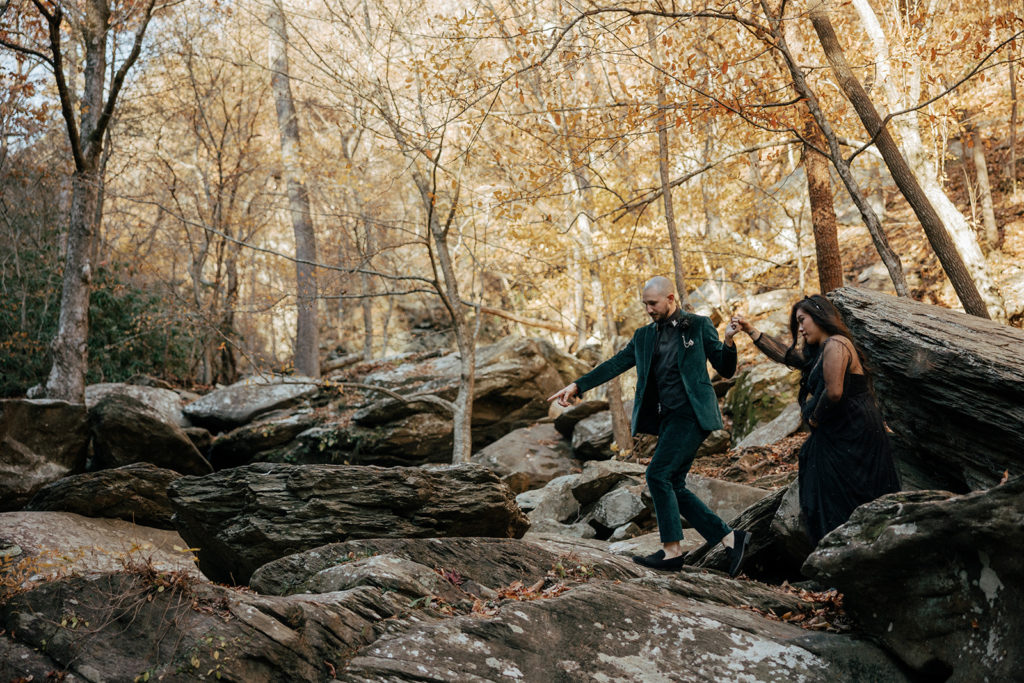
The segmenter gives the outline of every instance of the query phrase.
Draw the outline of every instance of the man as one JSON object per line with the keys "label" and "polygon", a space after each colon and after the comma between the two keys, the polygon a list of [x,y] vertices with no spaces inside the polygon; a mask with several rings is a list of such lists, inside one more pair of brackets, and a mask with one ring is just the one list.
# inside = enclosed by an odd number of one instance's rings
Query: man
{"label": "man", "polygon": [[735,373],[737,356],[733,338],[740,328],[731,322],[726,329],[723,345],[710,318],[684,313],[678,305],[672,282],[660,275],[648,281],[643,288],[642,300],[653,323],[637,330],[628,344],[617,354],[550,397],[562,406],[569,406],[574,398],[636,366],[638,378],[632,416],[633,433],[658,434],[658,443],[645,475],[654,505],[663,549],[651,555],[633,557],[634,562],[656,569],[677,570],[683,566],[681,513],[710,544],[722,542],[727,549],[730,576],[739,574],[750,537],[749,532],[731,529],[685,486],[685,480],[699,446],[710,432],[723,427],[716,397],[707,370],[707,360],[725,378]]}

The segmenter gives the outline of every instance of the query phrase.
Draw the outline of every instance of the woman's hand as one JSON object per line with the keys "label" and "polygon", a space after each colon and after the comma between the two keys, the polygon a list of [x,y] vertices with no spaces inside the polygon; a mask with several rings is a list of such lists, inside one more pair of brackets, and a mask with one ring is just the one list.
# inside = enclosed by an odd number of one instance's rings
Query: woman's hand
{"label": "woman's hand", "polygon": [[731,318],[730,325],[735,327],[751,336],[755,330],[754,326],[739,315],[735,315]]}

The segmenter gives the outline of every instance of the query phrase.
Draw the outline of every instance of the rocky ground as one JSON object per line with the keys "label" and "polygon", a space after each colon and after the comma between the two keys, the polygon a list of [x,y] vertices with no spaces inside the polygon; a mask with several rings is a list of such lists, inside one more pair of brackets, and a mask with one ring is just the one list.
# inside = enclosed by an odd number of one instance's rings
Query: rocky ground
{"label": "rocky ground", "polygon": [[[1021,654],[1021,569],[1010,549],[1020,546],[1024,517],[1020,463],[1024,368],[1008,348],[1024,348],[1024,332],[925,305],[846,288],[832,295],[876,366],[876,381],[907,489],[864,506],[816,548],[809,547],[797,514],[796,457],[803,440],[792,372],[766,363],[748,364],[734,380],[717,382],[727,425],[704,442],[687,484],[731,525],[754,533],[744,576],[728,578],[724,553],[686,529],[687,567],[675,575],[648,571],[628,559],[659,547],[643,473],[653,443],[645,441],[623,458],[613,446],[608,403],[597,398],[553,414],[543,399],[589,366],[541,341],[513,337],[480,351],[474,421],[476,448],[471,464],[447,465],[452,430],[441,404],[458,390],[455,358],[432,353],[337,368],[326,382],[294,377],[257,377],[198,396],[147,382],[89,387],[86,406],[16,398],[0,404],[0,680],[132,681],[225,679],[242,681],[859,680],[1012,680]],[[787,308],[786,295],[763,300]]]}

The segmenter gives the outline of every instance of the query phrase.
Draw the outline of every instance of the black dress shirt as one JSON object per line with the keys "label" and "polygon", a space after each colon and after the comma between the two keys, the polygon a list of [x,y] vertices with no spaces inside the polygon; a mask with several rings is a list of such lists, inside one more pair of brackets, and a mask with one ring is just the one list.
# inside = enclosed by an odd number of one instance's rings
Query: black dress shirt
{"label": "black dress shirt", "polygon": [[663,416],[669,414],[693,415],[679,368],[679,356],[685,326],[682,310],[678,308],[668,320],[658,323],[657,340],[651,367],[658,393],[659,413]]}

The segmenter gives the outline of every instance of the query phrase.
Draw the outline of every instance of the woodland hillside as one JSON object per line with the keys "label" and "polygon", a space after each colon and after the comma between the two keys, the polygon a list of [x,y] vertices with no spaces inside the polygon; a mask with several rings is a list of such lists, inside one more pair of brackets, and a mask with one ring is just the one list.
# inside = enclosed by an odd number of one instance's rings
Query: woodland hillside
{"label": "woodland hillside", "polygon": [[604,356],[644,320],[636,286],[652,274],[672,274],[691,305],[718,321],[761,293],[783,288],[797,295],[861,283],[1020,326],[1024,307],[1024,183],[1018,101],[1024,20],[1011,3],[916,0],[568,3],[502,1],[264,0],[202,3],[155,0],[7,0],[0,5],[0,292],[0,393],[45,395],[80,401],[85,384],[146,374],[199,390],[256,372],[289,371],[316,377],[342,360],[457,347],[471,384],[473,348],[515,332],[545,338],[571,353],[589,346]]}

